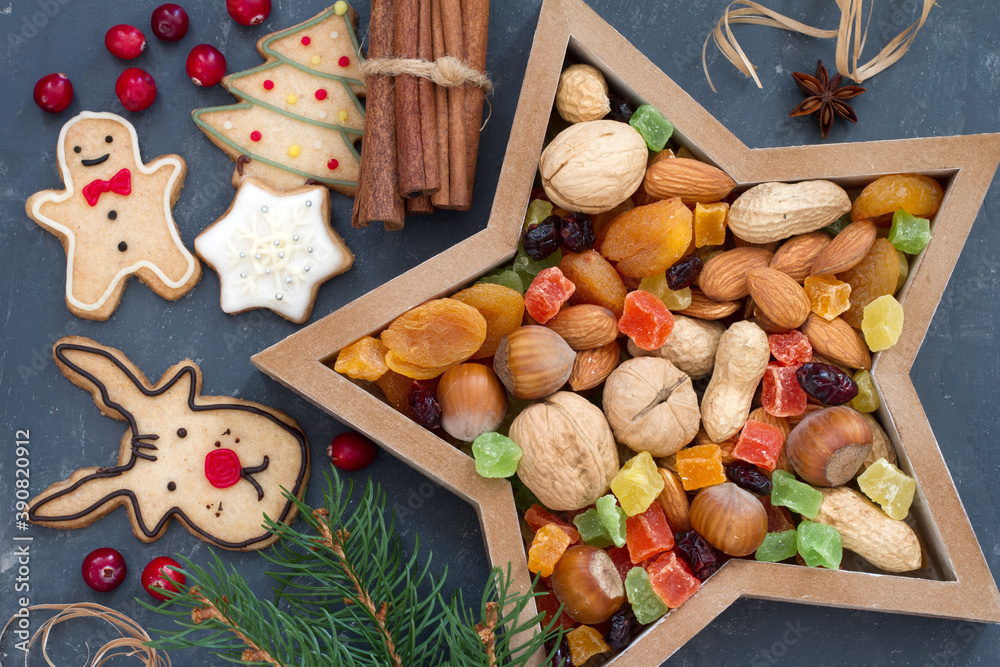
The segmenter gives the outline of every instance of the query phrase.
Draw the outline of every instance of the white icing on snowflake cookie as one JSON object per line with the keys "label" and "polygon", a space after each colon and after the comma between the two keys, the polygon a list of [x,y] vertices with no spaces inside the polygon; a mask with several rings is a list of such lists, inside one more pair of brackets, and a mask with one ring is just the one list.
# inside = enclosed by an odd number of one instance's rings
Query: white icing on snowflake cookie
{"label": "white icing on snowflake cookie", "polygon": [[194,239],[197,254],[219,274],[221,286],[221,307],[224,312],[232,314],[256,308],[268,308],[292,322],[303,323],[309,318],[319,286],[328,279],[345,271],[352,265],[354,257],[339,235],[330,226],[329,192],[324,186],[308,185],[286,191],[276,191],[254,178],[246,178],[242,183],[229,210]]}

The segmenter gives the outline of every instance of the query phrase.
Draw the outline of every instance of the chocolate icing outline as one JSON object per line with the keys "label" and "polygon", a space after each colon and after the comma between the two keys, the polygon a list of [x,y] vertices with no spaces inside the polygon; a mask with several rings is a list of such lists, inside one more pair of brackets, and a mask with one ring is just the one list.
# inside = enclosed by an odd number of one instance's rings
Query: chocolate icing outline
{"label": "chocolate icing outline", "polygon": [[[140,436],[135,418],[127,409],[111,400],[104,383],[65,357],[63,349],[94,353],[109,360],[124,373],[143,395],[150,397],[158,396],[169,390],[185,375],[191,375],[188,408],[197,412],[219,409],[245,411],[268,418],[293,436],[299,443],[303,461],[291,494],[297,498],[304,484],[305,472],[308,468],[309,452],[304,433],[267,411],[251,405],[235,404],[214,404],[198,405],[194,403],[198,390],[197,384],[199,369],[193,365],[185,365],[159,389],[148,389],[117,356],[105,349],[72,343],[57,343],[53,352],[57,359],[100,389],[102,403],[122,415],[128,423],[132,435],[132,454],[128,462],[123,465],[101,469],[82,478],[67,488],[53,494],[32,505],[28,510],[29,520],[39,523],[74,520],[86,516],[110,501],[121,496],[127,497],[135,514],[137,524],[145,536],[153,538],[163,530],[169,520],[175,516],[207,541],[224,548],[241,549],[272,537],[266,530],[263,535],[240,542],[226,542],[205,531],[176,506],[169,509],[157,523],[152,531],[147,530],[135,493],[127,488],[108,494],[83,511],[59,517],[39,517],[34,512],[47,503],[72,491],[92,479],[115,477],[133,468],[137,459],[136,438]],[[277,522],[282,524],[292,508],[293,501],[288,500]]]}

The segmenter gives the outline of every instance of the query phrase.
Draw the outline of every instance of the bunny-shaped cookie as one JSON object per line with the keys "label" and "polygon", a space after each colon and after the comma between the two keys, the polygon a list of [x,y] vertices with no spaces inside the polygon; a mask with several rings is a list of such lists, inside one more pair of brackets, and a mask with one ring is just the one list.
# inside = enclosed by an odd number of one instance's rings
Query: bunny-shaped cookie
{"label": "bunny-shaped cookie", "polygon": [[128,422],[129,428],[122,438],[117,466],[109,468],[84,468],[73,473],[70,478],[52,485],[30,502],[28,516],[33,523],[58,528],[84,528],[121,505],[126,505],[135,536],[148,543],[161,537],[172,517],[198,537],[223,549],[254,550],[268,546],[277,538],[263,528],[264,516],[289,524],[297,515],[297,506],[283,495],[282,488],[301,499],[310,472],[306,437],[293,419],[266,406],[229,397],[200,396],[202,378],[199,367],[187,360],[172,366],[154,386],[120,351],[74,335],[57,341],[52,352],[57,364],[71,382],[91,392],[99,409],[105,415]]}

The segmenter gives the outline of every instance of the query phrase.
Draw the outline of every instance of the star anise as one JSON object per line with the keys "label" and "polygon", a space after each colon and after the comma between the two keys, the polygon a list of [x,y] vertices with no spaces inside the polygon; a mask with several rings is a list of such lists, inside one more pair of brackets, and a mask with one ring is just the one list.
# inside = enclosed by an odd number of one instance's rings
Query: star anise
{"label": "star anise", "polygon": [[836,115],[855,123],[858,119],[851,106],[845,101],[865,92],[865,88],[854,85],[840,86],[843,78],[839,73],[830,78],[820,59],[817,64],[816,75],[812,76],[799,72],[791,73],[796,83],[806,97],[802,102],[795,107],[789,115],[791,117],[813,114],[818,114],[822,138],[826,138],[832,126]]}

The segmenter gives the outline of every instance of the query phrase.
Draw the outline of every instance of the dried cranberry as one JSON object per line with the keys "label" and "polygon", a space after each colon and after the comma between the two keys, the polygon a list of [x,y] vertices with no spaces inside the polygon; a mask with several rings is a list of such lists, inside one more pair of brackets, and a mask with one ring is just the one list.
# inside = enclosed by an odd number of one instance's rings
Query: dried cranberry
{"label": "dried cranberry", "polygon": [[559,243],[563,249],[573,253],[581,253],[591,248],[594,244],[596,239],[593,230],[592,218],[587,214],[573,212],[561,218],[558,231]]}
{"label": "dried cranberry", "polygon": [[693,254],[682,258],[670,267],[666,272],[666,279],[668,287],[672,290],[680,290],[690,286],[697,279],[701,272],[703,267],[703,261],[696,255]]}
{"label": "dried cranberry", "polygon": [[770,480],[757,466],[749,463],[735,463],[725,467],[727,478],[738,486],[760,496],[770,495],[772,488],[772,484]]}
{"label": "dried cranberry", "polygon": [[693,574],[703,582],[722,566],[721,559],[713,548],[701,535],[694,531],[689,531],[676,534],[675,544],[677,551],[681,554],[691,567]]}
{"label": "dried cranberry", "polygon": [[431,429],[440,427],[441,407],[432,388],[418,381],[414,381],[408,400],[415,413],[417,422],[426,428]]}
{"label": "dried cranberry", "polygon": [[605,640],[612,651],[621,651],[629,645],[640,626],[630,606],[626,605],[611,617],[609,627],[605,636]]}
{"label": "dried cranberry", "polygon": [[829,405],[841,405],[850,401],[858,395],[858,387],[854,380],[847,373],[832,365],[816,362],[810,362],[802,365],[795,374],[800,385],[807,393],[823,403]]}
{"label": "dried cranberry", "polygon": [[548,664],[553,667],[575,667],[572,661],[569,647],[567,639],[564,637],[554,653],[552,653],[552,647],[548,643],[546,646],[547,652],[553,654]]}
{"label": "dried cranberry", "polygon": [[629,103],[623,98],[616,95],[609,95],[610,111],[605,117],[605,119],[627,123],[633,114],[633,110]]}
{"label": "dried cranberry", "polygon": [[540,261],[550,256],[559,246],[559,235],[560,217],[555,215],[550,215],[539,223],[531,225],[523,234],[522,239],[525,252],[530,257],[536,261]]}

